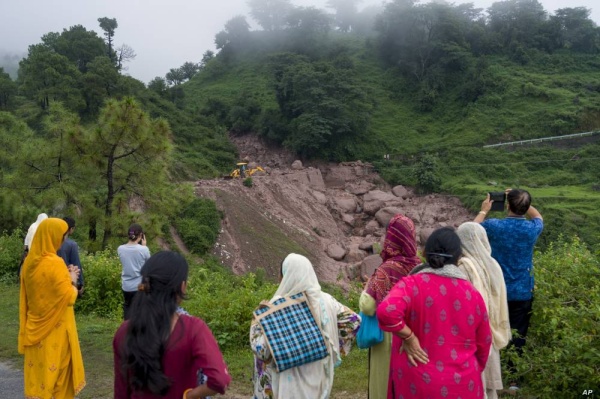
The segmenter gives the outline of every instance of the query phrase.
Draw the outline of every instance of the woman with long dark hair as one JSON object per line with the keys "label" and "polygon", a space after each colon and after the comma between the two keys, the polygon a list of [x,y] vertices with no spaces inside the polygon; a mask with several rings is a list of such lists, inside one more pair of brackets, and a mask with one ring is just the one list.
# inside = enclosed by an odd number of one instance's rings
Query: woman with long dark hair
{"label": "woman with long dark hair", "polygon": [[456,266],[461,255],[461,241],[453,228],[442,228],[433,232],[427,241],[424,251],[427,263],[414,268],[409,275],[398,282],[377,308],[377,318],[382,329],[393,333],[392,354],[390,368],[390,382],[387,398],[485,398],[485,393],[482,383],[482,374],[488,358],[492,339],[485,303],[481,295],[468,280],[467,275]]}
{"label": "woman with long dark hair", "polygon": [[[142,279],[132,305],[129,320],[124,322],[117,331],[113,341],[115,382],[114,383],[114,399],[134,398],[139,399],[161,398],[174,399],[196,399],[219,393],[224,393],[231,379],[213,334],[203,320],[177,311],[179,304],[185,297],[187,288],[188,264],[181,254],[168,251],[162,251],[150,257],[141,270]],[[196,384],[199,372],[206,376],[207,382],[200,385]]]}

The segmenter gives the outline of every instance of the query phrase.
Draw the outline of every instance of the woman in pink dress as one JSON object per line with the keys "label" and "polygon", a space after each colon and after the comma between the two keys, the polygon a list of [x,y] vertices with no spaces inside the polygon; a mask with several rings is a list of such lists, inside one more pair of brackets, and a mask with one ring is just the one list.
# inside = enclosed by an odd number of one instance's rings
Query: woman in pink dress
{"label": "woman in pink dress", "polygon": [[443,228],[434,232],[427,241],[424,251],[427,263],[417,267],[394,287],[378,307],[377,316],[381,329],[394,333],[390,369],[390,381],[388,387],[388,398],[422,398],[485,398],[481,376],[489,354],[492,338],[485,303],[477,290],[471,285],[466,276],[456,265],[461,255],[461,242],[453,228]]}

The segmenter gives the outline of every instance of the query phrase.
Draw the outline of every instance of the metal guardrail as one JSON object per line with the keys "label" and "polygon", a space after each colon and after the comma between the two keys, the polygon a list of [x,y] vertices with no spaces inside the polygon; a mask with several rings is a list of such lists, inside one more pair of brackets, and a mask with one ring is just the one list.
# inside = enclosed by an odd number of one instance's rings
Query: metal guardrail
{"label": "metal guardrail", "polygon": [[568,139],[583,137],[587,136],[591,136],[595,134],[600,134],[600,129],[595,131],[585,132],[559,136],[554,136],[534,139],[522,140],[510,142],[487,145],[484,145],[483,148],[491,148],[504,146],[515,145],[519,145],[549,141]]}

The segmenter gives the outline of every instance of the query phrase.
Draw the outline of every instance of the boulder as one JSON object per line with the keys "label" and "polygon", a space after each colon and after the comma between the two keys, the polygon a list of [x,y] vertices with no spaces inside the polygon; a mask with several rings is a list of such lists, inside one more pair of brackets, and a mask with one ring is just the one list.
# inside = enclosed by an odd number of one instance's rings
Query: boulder
{"label": "boulder", "polygon": [[359,262],[363,260],[367,255],[368,254],[364,251],[356,247],[351,247],[345,256],[344,260],[349,263]]}
{"label": "boulder", "polygon": [[361,267],[361,274],[370,277],[379,266],[381,265],[382,261],[381,257],[378,255],[371,255],[366,257],[362,260]]}
{"label": "boulder", "polygon": [[404,199],[406,199],[408,198],[410,194],[408,190],[403,186],[401,185],[399,185],[392,188],[392,192],[395,196],[400,197]]}
{"label": "boulder", "polygon": [[380,209],[375,215],[376,220],[377,220],[381,226],[387,226],[392,217],[399,213],[403,213],[401,209],[397,207],[387,207]]}
{"label": "boulder", "polygon": [[367,193],[372,190],[375,186],[375,185],[369,182],[364,180],[360,180],[358,183],[354,182],[348,183],[346,183],[345,190],[355,195],[363,195]]}
{"label": "boulder", "polygon": [[347,224],[352,227],[354,227],[355,223],[355,220],[353,216],[348,214],[343,214],[342,216],[342,220]]}
{"label": "boulder", "polygon": [[303,169],[303,165],[301,161],[300,160],[296,160],[292,163],[291,168],[295,170],[299,170]]}
{"label": "boulder", "polygon": [[363,250],[364,251],[372,251],[375,240],[372,238],[368,238],[359,244],[359,249]]}
{"label": "boulder", "polygon": [[419,233],[420,243],[423,244],[424,244],[435,229],[427,227],[428,228],[421,228]]}
{"label": "boulder", "polygon": [[311,187],[320,190],[325,190],[325,184],[320,170],[318,169],[313,168],[309,168],[306,172],[309,184]]}
{"label": "boulder", "polygon": [[343,247],[339,245],[334,243],[335,244],[330,244],[327,248],[326,252],[329,257],[339,261],[343,259],[346,254],[347,251]]}
{"label": "boulder", "polygon": [[373,234],[380,228],[379,223],[375,220],[370,220],[366,225],[364,230],[365,234]]}
{"label": "boulder", "polygon": [[397,201],[398,199],[395,195],[379,190],[372,190],[367,193],[363,196],[363,200],[366,202],[371,201],[380,201],[384,202],[391,201]]}
{"label": "boulder", "polygon": [[357,206],[357,202],[355,198],[353,197],[348,197],[345,196],[341,197],[335,197],[334,199],[335,203],[338,207],[342,209],[343,212],[354,213],[356,210]]}
{"label": "boulder", "polygon": [[315,198],[318,203],[322,205],[326,205],[327,203],[327,198],[325,194],[321,192],[312,190],[314,191],[311,191],[312,196]]}
{"label": "boulder", "polygon": [[365,201],[363,207],[365,213],[372,216],[376,214],[381,208],[385,206],[384,202],[380,200],[374,200],[370,201]]}

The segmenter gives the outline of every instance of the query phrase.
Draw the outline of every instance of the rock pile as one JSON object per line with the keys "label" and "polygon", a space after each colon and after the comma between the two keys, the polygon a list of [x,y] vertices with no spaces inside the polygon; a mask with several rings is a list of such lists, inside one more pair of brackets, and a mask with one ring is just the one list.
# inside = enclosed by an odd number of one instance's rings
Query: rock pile
{"label": "rock pile", "polygon": [[[461,204],[457,198],[440,195],[417,196],[412,188],[401,186],[391,187],[379,177],[371,164],[359,161],[336,164],[300,161],[284,150],[273,148],[256,137],[249,135],[232,139],[239,149],[241,158],[267,168],[268,174],[264,176],[257,176],[251,189],[244,187],[239,180],[213,180],[196,182],[198,195],[219,199],[218,190],[227,191],[241,203],[254,204],[256,209],[260,209],[263,217],[276,224],[286,236],[291,237],[308,252],[320,278],[324,281],[335,282],[358,278],[364,275],[370,275],[381,262],[381,258],[377,254],[380,249],[388,222],[396,213],[404,213],[414,221],[417,231],[417,241],[422,244],[433,230],[446,225],[457,226],[474,217]],[[238,234],[235,225],[244,222],[232,216],[236,213],[228,211],[226,201],[219,203],[226,217],[218,249],[215,253],[236,272],[243,273],[271,264],[272,270],[278,270],[279,259],[274,259],[267,251],[259,257],[258,247],[262,238]],[[251,253],[244,250],[248,240],[256,240]],[[246,212],[237,213],[243,218],[250,214]],[[223,251],[223,242],[228,250]]]}

